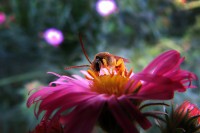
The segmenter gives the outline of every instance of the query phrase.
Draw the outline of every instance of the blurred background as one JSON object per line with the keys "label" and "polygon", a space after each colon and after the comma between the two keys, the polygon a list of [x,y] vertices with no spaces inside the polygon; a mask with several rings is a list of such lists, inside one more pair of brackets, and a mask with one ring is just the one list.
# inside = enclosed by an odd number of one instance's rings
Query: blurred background
{"label": "blurred background", "polygon": [[[92,60],[95,54],[99,52],[106,51],[116,55],[124,57],[130,60],[128,68],[134,67],[134,72],[141,71],[152,59],[165,50],[174,49],[178,50],[182,55],[186,57],[185,61],[182,65],[182,68],[189,70],[200,76],[200,1],[198,0],[118,0],[75,0],[0,0],[0,133],[25,133],[35,126],[37,122],[33,113],[33,107],[29,109],[26,106],[26,101],[28,97],[28,92],[32,89],[42,85],[46,85],[57,77],[55,77],[46,73],[50,71],[62,74],[79,74],[80,69],[64,70],[66,66],[88,64],[82,51],[78,36],[79,32],[82,36],[86,52]],[[177,104],[187,99],[199,105],[199,89],[191,89],[183,94],[176,94],[175,99]],[[153,130],[148,131],[153,133]]]}

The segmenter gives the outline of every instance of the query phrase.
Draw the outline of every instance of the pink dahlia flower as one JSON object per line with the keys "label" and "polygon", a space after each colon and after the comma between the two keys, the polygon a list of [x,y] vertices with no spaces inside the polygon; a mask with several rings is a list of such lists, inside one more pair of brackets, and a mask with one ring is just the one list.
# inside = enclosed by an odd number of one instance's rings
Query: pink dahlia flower
{"label": "pink dahlia flower", "polygon": [[90,133],[95,125],[95,124],[99,124],[102,128],[108,132],[113,132],[138,133],[136,126],[137,122],[143,129],[147,129],[152,126],[150,122],[146,117],[148,116],[141,109],[141,103],[145,100],[168,100],[173,98],[175,91],[183,92],[188,88],[193,88],[191,81],[198,78],[191,72],[181,69],[180,66],[184,58],[181,58],[179,53],[173,49],[160,55],[155,59],[141,72],[133,74],[131,70],[124,69],[124,63],[122,59],[117,60],[117,64],[121,64],[117,69],[101,68],[100,72],[96,72],[92,70],[82,71],[85,76],[85,78],[75,75],[72,77],[55,74],[58,78],[58,80],[51,82],[49,86],[43,87],[31,95],[28,100],[27,105],[29,108],[35,102],[39,109],[34,111],[37,118],[44,110],[43,120],[47,122],[49,118],[53,119],[60,115],[60,121],[64,128],[64,132],[69,133]]}

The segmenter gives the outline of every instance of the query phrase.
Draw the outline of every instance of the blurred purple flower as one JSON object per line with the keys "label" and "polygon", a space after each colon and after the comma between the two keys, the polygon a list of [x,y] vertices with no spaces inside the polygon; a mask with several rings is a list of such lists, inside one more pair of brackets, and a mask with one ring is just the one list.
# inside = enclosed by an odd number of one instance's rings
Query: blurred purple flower
{"label": "blurred purple flower", "polygon": [[96,9],[98,13],[102,16],[107,16],[113,13],[117,10],[117,8],[116,4],[114,0],[98,0],[96,4]]}
{"label": "blurred purple flower", "polygon": [[6,20],[6,16],[4,12],[0,12],[0,24],[3,24]]}
{"label": "blurred purple flower", "polygon": [[43,35],[44,38],[50,45],[57,46],[62,43],[64,39],[63,34],[60,30],[54,28],[50,28],[46,30]]}

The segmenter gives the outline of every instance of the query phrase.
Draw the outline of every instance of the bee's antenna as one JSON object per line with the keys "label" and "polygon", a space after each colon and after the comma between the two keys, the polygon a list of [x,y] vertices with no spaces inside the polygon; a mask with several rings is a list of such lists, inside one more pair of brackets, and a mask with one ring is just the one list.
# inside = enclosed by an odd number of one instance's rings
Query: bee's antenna
{"label": "bee's antenna", "polygon": [[82,65],[78,66],[75,66],[65,67],[65,70],[68,70],[73,68],[77,68],[86,67],[90,67],[90,65]]}
{"label": "bee's antenna", "polygon": [[[86,58],[91,65],[92,63],[89,58],[84,48],[84,46],[81,35],[79,32],[79,39],[81,44],[82,50]],[[83,66],[85,66],[84,64]],[[86,66],[87,66],[87,65],[86,64]]]}

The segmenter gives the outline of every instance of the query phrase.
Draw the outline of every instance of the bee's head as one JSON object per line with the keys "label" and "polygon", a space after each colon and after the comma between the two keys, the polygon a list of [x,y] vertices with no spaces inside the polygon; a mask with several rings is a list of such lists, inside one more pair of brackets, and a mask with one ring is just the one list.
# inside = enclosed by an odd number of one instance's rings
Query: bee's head
{"label": "bee's head", "polygon": [[101,67],[103,64],[103,58],[99,56],[95,56],[95,58],[93,62],[92,63],[92,67],[93,65],[92,69],[98,72],[100,71]]}

